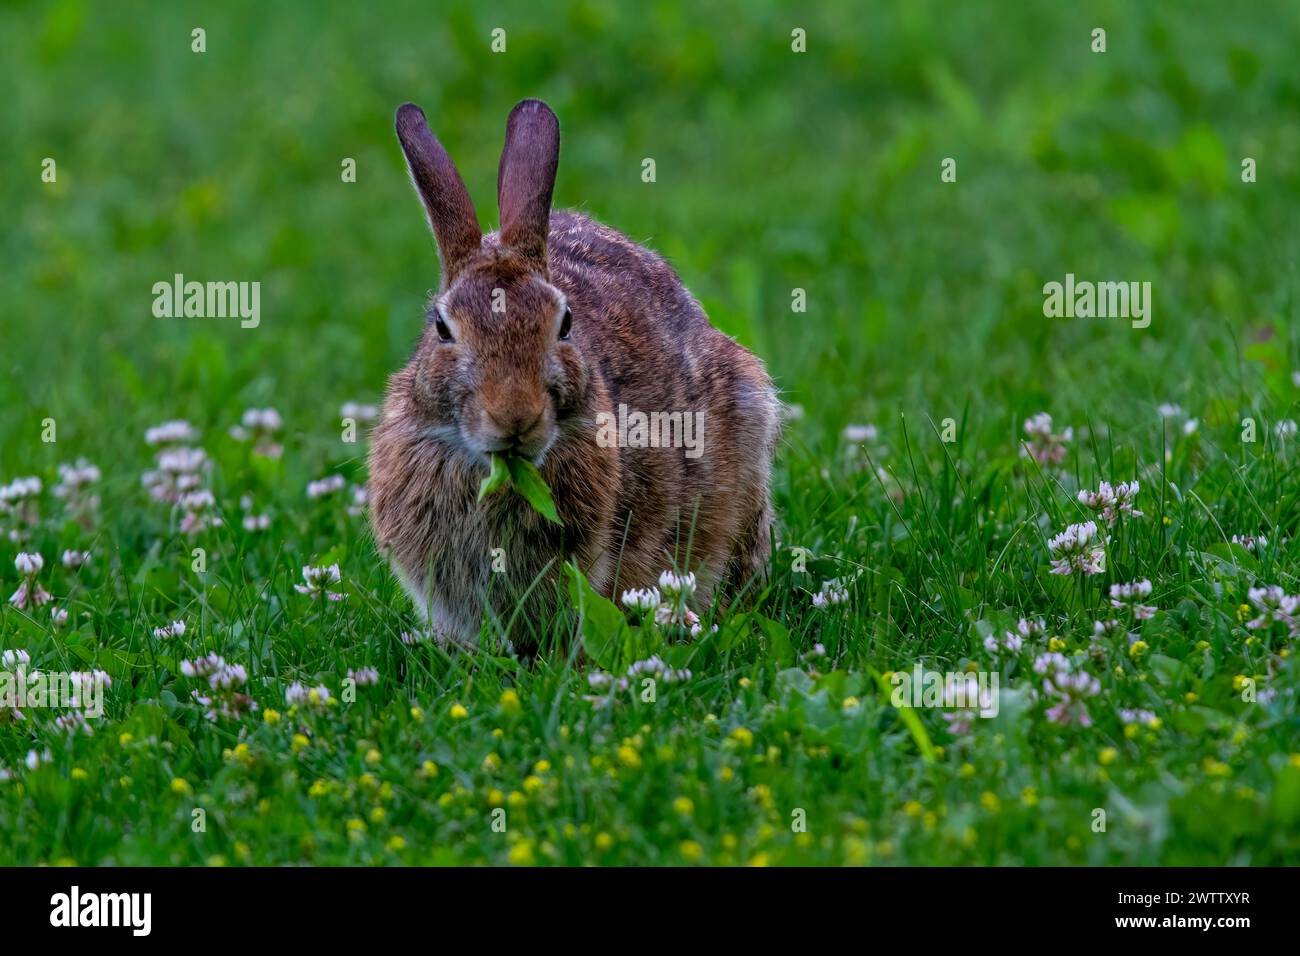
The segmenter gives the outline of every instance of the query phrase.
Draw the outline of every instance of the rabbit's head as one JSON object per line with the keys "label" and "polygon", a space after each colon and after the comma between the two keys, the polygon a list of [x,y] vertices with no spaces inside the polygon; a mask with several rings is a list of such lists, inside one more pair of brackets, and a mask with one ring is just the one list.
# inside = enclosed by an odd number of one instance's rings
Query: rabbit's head
{"label": "rabbit's head", "polygon": [[426,210],[438,246],[442,269],[439,291],[430,303],[420,343],[409,365],[410,407],[423,418],[419,426],[476,457],[507,451],[540,462],[565,425],[581,414],[588,400],[589,377],[580,348],[580,336],[564,294],[549,281],[546,250],[552,194],[559,153],[559,125],[554,113],[540,100],[524,100],[509,115],[497,182],[501,224],[499,235],[484,241],[469,194],[450,156],[429,129],[423,112],[411,103],[398,108],[395,126],[414,184]]}

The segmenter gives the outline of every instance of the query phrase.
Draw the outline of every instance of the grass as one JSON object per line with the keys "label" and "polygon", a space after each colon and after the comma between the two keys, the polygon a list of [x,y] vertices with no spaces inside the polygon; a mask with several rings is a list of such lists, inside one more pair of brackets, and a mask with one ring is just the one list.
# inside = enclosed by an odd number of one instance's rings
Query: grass
{"label": "grass", "polygon": [[[1297,437],[1275,431],[1299,412],[1295,207],[1300,194],[1298,11],[1283,3],[1236,11],[1194,2],[1174,13],[1131,3],[1019,4],[1014,15],[950,3],[645,5],[351,5],[106,6],[63,1],[0,9],[0,56],[17,77],[0,115],[5,227],[0,233],[0,483],[34,474],[44,483],[26,543],[0,542],[0,585],[13,592],[20,549],[44,555],[40,581],[70,618],[55,629],[48,608],[0,611],[0,645],[47,671],[103,668],[113,679],[93,735],[64,733],[47,707],[0,725],[0,863],[895,864],[1294,864],[1300,856],[1295,637],[1283,626],[1247,629],[1248,589],[1268,583],[1299,592]],[[579,207],[666,254],[717,325],[762,355],[800,418],[788,423],[775,477],[780,543],[765,587],[691,643],[589,612],[586,665],[565,633],[537,662],[402,642],[418,624],[352,505],[350,488],[364,483],[364,440],[342,441],[340,404],[373,401],[409,351],[437,262],[390,127],[396,104],[417,101],[455,157],[487,222],[505,113],[526,94],[549,100],[565,130],[556,203]],[[140,485],[155,456],[145,430],[173,418],[192,422],[213,465],[205,478],[224,523],[192,534]],[[915,666],[999,674],[1000,713],[955,733],[940,709],[895,709],[888,675]],[[1136,478],[1138,511],[1110,526],[1104,574],[1050,575],[1048,538],[1090,516],[1076,492]],[[175,275],[262,282],[262,322],[153,318],[151,286]],[[1153,283],[1153,322],[1044,318],[1042,285],[1065,276]],[[212,651],[244,667],[257,712],[209,721],[180,665]],[[1098,681],[1088,725],[1056,723],[1035,658],[1054,649]],[[692,676],[593,703],[588,672],[655,650]],[[1110,619],[1109,585],[1148,578],[1156,615],[1094,642],[1093,621]],[[97,512],[79,517],[53,492],[58,466],[84,457],[100,466]],[[1023,421],[1043,410],[1074,433],[1056,466],[1022,456]],[[279,459],[227,434],[247,407],[281,414]],[[339,563],[342,602],[315,601],[295,591],[302,566]],[[985,650],[1024,617],[1045,624],[1017,656]],[[292,683],[327,687],[333,703],[286,702]],[[811,596],[843,578],[849,600],[818,609]],[[345,488],[311,499],[307,483],[333,474]],[[83,568],[61,566],[64,549],[91,551]],[[345,696],[349,669],[378,676]],[[844,426],[869,423],[876,436],[850,442]],[[790,52],[792,28],[807,29],[808,53]],[[1107,53],[1089,50],[1095,26],[1107,27]],[[266,530],[244,530],[245,513],[270,515]],[[507,52],[490,52],[492,28],[507,29]],[[190,52],[193,27],[206,29],[207,53]],[[943,158],[957,159],[957,182],[940,181]],[[1257,160],[1257,182],[1241,182],[1242,158]],[[1230,543],[1234,534],[1268,538],[1252,550]],[[41,182],[43,158],[57,160],[57,182]],[[340,180],[345,157],[357,160],[357,182]],[[641,182],[643,158],[656,159],[656,182]],[[176,619],[184,636],[154,637]]]}

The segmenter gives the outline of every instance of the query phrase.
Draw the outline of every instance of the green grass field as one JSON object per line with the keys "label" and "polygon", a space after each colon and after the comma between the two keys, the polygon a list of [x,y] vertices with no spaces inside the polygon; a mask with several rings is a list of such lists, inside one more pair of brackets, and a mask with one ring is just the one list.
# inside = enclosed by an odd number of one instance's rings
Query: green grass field
{"label": "green grass field", "polygon": [[[0,605],[1,671],[106,671],[105,715],[82,726],[53,706],[0,713],[0,864],[1294,864],[1300,860],[1300,682],[1292,601],[1261,619],[1251,588],[1300,593],[1299,355],[1296,208],[1300,193],[1300,11],[1293,4],[961,3],[529,4],[102,4],[63,1],[0,4],[0,59],[7,67],[0,159],[0,485],[10,488],[0,547],[3,598],[25,585],[23,552],[44,559],[26,599]],[[765,587],[725,613],[701,607],[706,632],[693,642],[623,625],[601,604],[587,617],[583,663],[569,627],[536,662],[402,641],[419,622],[376,550],[353,490],[365,484],[365,426],[345,442],[342,404],[375,404],[419,333],[424,295],[438,283],[435,251],[391,128],[396,105],[419,102],[490,223],[505,114],[523,96],[546,98],[564,127],[556,205],[580,208],[667,256],[717,325],[762,356],[792,407],[774,477],[779,542]],[[195,473],[214,501],[196,521],[142,484],[160,450],[145,432],[174,419],[188,421],[211,466]],[[893,706],[890,675],[915,667],[999,676],[997,716]],[[186,279],[261,282],[261,320],[154,317],[152,286]],[[1078,280],[1151,282],[1151,320],[1045,317],[1043,286]],[[182,663],[213,653],[244,669],[243,700],[210,720]],[[1053,575],[1050,539],[1091,519],[1105,569]],[[590,678],[653,651],[690,679],[600,691]],[[1135,503],[1111,523],[1078,499],[1101,483],[1139,482]],[[278,411],[280,456],[230,434],[249,408]],[[297,592],[303,566],[339,563],[341,601],[319,601]],[[1154,613],[1111,606],[1109,587],[1145,579]],[[100,478],[57,493],[60,464],[95,464]],[[1026,448],[1025,421],[1043,411],[1059,441]],[[341,487],[312,498],[307,485],[332,475]]]}

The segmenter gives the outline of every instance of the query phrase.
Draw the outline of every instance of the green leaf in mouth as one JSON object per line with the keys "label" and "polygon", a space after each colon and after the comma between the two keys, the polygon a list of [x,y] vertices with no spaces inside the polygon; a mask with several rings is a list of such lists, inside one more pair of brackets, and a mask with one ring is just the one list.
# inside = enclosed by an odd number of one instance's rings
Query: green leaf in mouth
{"label": "green leaf in mouth", "polygon": [[498,490],[510,482],[510,474],[505,457],[492,453],[491,458],[491,472],[481,481],[477,497],[480,502],[485,496]]}
{"label": "green leaf in mouth", "polygon": [[479,500],[507,485],[511,487],[548,521],[562,526],[549,488],[532,461],[522,457],[492,454],[491,458],[491,472],[481,482],[478,494]]}

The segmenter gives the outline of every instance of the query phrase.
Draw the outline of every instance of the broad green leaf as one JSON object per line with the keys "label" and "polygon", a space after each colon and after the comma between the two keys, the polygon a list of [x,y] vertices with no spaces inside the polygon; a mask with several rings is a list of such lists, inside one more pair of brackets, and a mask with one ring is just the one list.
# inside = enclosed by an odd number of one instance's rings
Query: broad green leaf
{"label": "broad green leaf", "polygon": [[533,463],[523,457],[510,457],[507,462],[511,482],[515,490],[530,503],[535,510],[553,524],[562,525],[554,504],[549,488]]}
{"label": "broad green leaf", "polygon": [[796,657],[789,636],[788,628],[774,620],[758,614],[752,615],[768,641],[768,658],[783,665],[790,665]]}
{"label": "broad green leaf", "polygon": [[628,625],[622,611],[613,603],[596,592],[579,569],[573,563],[566,563],[565,568],[571,605],[578,614],[580,635],[583,647],[588,656],[603,669],[615,674],[630,661],[625,661]]}

